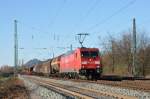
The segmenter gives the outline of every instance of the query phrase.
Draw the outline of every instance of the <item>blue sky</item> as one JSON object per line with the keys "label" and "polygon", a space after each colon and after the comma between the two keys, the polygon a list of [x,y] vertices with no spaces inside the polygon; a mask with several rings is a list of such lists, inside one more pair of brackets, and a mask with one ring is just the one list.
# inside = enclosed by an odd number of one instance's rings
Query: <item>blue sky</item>
{"label": "blue sky", "polygon": [[[150,33],[149,25],[150,27],[150,1],[148,0],[0,0],[0,58],[0,66],[6,64],[13,65],[14,56],[14,47],[13,49],[14,43],[14,19],[18,19],[18,34],[19,48],[24,48],[23,50],[19,49],[19,60],[24,60],[25,62],[33,58],[37,58],[43,60],[52,57],[52,52],[56,56],[69,50],[68,48],[62,50],[61,47],[69,47],[72,43],[74,48],[80,46],[75,38],[76,34],[84,32],[91,33],[86,39],[84,45],[88,47],[95,47],[102,48],[99,44],[101,42],[98,38],[99,35],[102,39],[106,39],[108,31],[112,35],[116,37],[123,31],[127,31],[132,25],[132,21],[133,17],[136,17],[138,30],[145,30]],[[46,50],[39,48],[47,48]]]}

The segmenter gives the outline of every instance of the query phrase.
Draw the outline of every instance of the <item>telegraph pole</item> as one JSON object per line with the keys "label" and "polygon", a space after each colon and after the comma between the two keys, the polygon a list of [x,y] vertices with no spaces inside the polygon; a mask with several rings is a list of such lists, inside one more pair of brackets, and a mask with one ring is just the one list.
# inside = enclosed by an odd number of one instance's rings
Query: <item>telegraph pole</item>
{"label": "telegraph pole", "polygon": [[14,75],[16,76],[17,75],[17,71],[18,61],[18,41],[17,28],[17,20],[14,20]]}
{"label": "telegraph pole", "polygon": [[134,17],[133,22],[133,60],[132,67],[133,65],[132,70],[132,72],[134,76],[137,76],[138,75],[137,70],[136,57],[136,21]]}

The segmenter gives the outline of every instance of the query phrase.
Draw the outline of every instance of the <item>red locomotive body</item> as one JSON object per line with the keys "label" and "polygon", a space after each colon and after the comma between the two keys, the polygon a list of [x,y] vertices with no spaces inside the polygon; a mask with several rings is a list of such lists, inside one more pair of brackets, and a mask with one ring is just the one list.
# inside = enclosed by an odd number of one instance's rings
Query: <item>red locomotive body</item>
{"label": "red locomotive body", "polygon": [[95,77],[100,76],[100,75],[102,71],[101,58],[99,52],[100,51],[96,48],[77,48],[76,50],[69,52],[68,53],[61,56],[60,61],[60,73],[76,73],[87,76],[88,77]]}

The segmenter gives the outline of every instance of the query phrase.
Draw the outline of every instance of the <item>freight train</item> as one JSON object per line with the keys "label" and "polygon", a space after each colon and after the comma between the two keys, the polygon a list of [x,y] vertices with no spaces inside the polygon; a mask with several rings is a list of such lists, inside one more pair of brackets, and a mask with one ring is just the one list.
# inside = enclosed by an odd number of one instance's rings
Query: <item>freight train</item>
{"label": "freight train", "polygon": [[53,58],[41,63],[42,64],[36,64],[33,69],[34,72],[37,73],[46,75],[50,76],[51,75],[55,75],[63,77],[76,78],[80,77],[78,76],[83,76],[87,78],[88,79],[98,79],[100,76],[102,72],[102,65],[100,53],[98,48],[78,48],[76,49],[68,52],[57,57]]}

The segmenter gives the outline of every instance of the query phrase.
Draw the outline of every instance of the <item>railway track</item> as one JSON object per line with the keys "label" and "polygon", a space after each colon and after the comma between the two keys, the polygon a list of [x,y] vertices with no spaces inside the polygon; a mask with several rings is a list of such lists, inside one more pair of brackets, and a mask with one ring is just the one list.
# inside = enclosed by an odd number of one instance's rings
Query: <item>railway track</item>
{"label": "railway track", "polygon": [[137,80],[133,81],[127,80],[119,82],[115,81],[103,81],[101,80],[96,83],[102,84],[114,86],[119,87],[131,89],[136,90],[141,90],[146,92],[150,92],[150,81],[146,82],[147,81]]}
{"label": "railway track", "polygon": [[84,82],[93,83],[106,85],[118,87],[131,89],[136,90],[145,91],[146,92],[150,92],[150,80],[145,81],[141,80],[135,80],[131,81],[129,80],[119,81],[115,81],[101,80],[95,81],[81,80],[77,80],[73,79],[70,81],[79,82]]}
{"label": "railway track", "polygon": [[87,88],[79,87],[72,86],[66,85],[61,84],[52,82],[49,80],[45,80],[31,76],[29,77],[26,76],[24,77],[33,81],[41,86],[45,87],[49,89],[64,95],[70,98],[88,99],[100,99],[98,98],[103,99],[138,99],[135,97],[131,96],[127,96],[119,94],[112,93],[108,92],[99,91]]}

